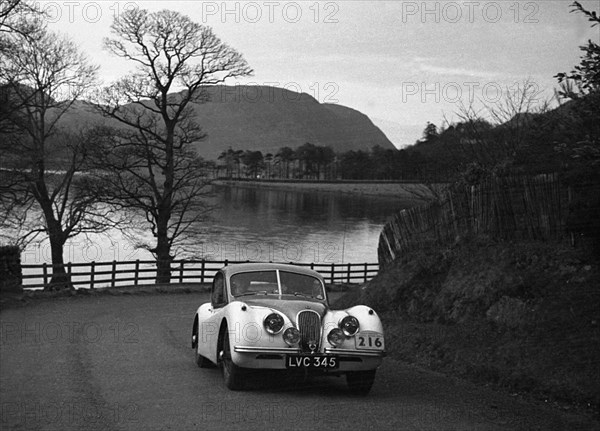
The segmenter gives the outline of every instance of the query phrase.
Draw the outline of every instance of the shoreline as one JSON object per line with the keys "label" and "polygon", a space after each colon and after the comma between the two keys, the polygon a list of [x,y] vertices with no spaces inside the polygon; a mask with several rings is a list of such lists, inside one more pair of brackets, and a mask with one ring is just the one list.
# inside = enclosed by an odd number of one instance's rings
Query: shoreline
{"label": "shoreline", "polygon": [[231,186],[249,188],[258,188],[295,191],[309,191],[316,192],[349,194],[361,196],[382,197],[390,197],[414,201],[425,201],[424,198],[428,191],[425,185],[413,183],[376,181],[370,182],[338,181],[304,181],[238,180],[215,180],[211,183],[218,186]]}

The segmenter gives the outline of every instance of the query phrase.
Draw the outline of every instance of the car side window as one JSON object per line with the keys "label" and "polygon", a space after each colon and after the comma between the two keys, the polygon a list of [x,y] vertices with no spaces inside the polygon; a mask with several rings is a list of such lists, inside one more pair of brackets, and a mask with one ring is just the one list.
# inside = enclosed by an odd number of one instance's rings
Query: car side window
{"label": "car side window", "polygon": [[217,308],[224,306],[226,301],[225,290],[225,286],[223,274],[219,272],[215,277],[213,281],[211,300],[213,307]]}

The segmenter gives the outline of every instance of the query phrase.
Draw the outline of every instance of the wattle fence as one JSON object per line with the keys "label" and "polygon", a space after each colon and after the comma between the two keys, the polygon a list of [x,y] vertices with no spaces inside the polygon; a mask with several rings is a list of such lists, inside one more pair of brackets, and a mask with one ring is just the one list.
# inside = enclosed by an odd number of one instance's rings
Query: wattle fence
{"label": "wattle fence", "polygon": [[[136,261],[127,261],[97,262],[81,263],[66,263],[66,271],[70,275],[71,283],[77,288],[98,288],[132,286],[144,284],[153,284],[156,277],[156,261]],[[379,272],[379,265],[375,263],[321,263],[294,263],[294,265],[310,268],[318,272],[324,277],[326,282],[332,284],[342,284],[363,283],[373,278]],[[190,283],[204,284],[211,283],[214,276],[219,269],[229,264],[240,263],[247,263],[235,261],[181,260],[172,262],[171,269],[171,283],[175,284]],[[47,286],[52,276],[52,264],[22,264],[23,289],[38,289]]]}
{"label": "wattle fence", "polygon": [[506,239],[530,239],[534,240],[563,239],[567,237],[566,224],[571,191],[561,184],[557,175],[551,175],[501,177],[489,179],[481,184],[447,191],[443,199],[424,206],[405,209],[396,214],[384,227],[380,235],[378,249],[378,258],[380,265],[384,266],[414,248],[427,244],[447,244],[472,234],[486,234],[493,238]]}

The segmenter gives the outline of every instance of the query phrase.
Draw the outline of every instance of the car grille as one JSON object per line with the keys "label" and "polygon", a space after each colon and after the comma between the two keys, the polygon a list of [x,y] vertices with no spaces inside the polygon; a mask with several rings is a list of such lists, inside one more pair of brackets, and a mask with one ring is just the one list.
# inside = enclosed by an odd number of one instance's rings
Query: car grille
{"label": "car grille", "polygon": [[[297,316],[297,325],[301,335],[300,342],[300,346],[303,351],[315,351],[319,349],[321,334],[321,319],[319,314],[312,310],[307,310],[303,311],[300,311]],[[311,350],[311,343],[313,346]]]}

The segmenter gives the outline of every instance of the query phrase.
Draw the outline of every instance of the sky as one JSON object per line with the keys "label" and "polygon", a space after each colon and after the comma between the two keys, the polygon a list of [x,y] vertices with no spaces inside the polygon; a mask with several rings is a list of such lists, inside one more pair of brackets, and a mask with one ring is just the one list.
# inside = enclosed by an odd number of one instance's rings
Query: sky
{"label": "sky", "polygon": [[[129,7],[153,10],[169,9],[181,12],[200,24],[211,26],[218,37],[241,53],[254,70],[253,76],[228,83],[271,85],[309,94],[322,103],[336,103],[356,109],[367,115],[398,148],[414,144],[429,121],[439,126],[457,120],[461,105],[491,106],[501,101],[504,91],[522,88],[525,80],[531,83],[540,102],[551,98],[557,85],[554,74],[569,71],[580,61],[580,47],[590,39],[600,42],[600,26],[593,27],[581,13],[569,13],[571,0],[515,1],[210,1],[37,1],[49,15],[49,24],[52,29],[69,35],[99,68],[100,82],[107,85],[125,75],[134,67],[103,49],[102,39],[110,35],[110,25],[113,19]],[[583,0],[583,5],[589,9],[600,11],[600,0]]]}

